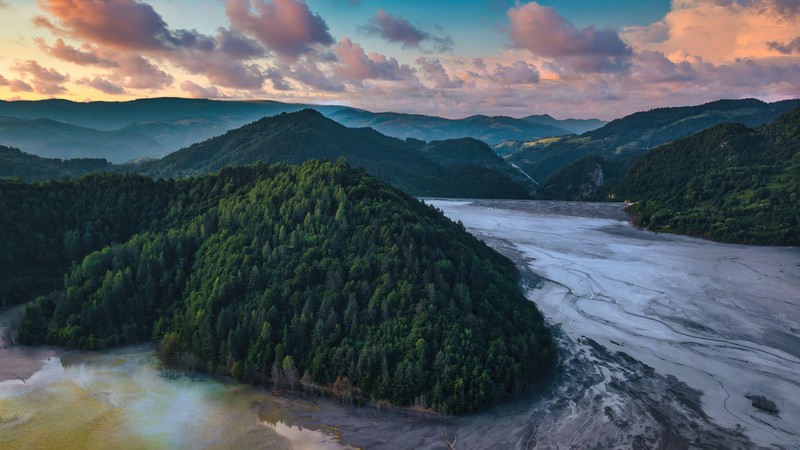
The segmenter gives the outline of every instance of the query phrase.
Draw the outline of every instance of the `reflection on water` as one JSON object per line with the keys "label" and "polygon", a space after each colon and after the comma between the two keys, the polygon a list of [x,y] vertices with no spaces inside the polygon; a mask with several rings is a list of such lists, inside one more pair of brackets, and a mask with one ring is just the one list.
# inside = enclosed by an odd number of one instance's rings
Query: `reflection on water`
{"label": "reflection on water", "polygon": [[304,428],[304,419],[295,413],[295,409],[311,411],[315,405],[298,400],[290,402],[253,387],[224,383],[209,379],[167,379],[159,375],[152,352],[144,346],[106,353],[76,354],[48,358],[39,371],[26,380],[12,379],[0,382],[0,449],[49,447],[66,448],[314,448],[338,449],[343,447],[338,443],[333,429],[316,427]]}
{"label": "reflection on water", "polygon": [[343,447],[334,436],[323,434],[321,432],[305,428],[298,425],[292,426],[280,421],[273,424],[265,423],[270,426],[273,430],[288,441],[293,449],[304,450],[310,450],[314,449],[325,450],[336,450],[350,447]]}

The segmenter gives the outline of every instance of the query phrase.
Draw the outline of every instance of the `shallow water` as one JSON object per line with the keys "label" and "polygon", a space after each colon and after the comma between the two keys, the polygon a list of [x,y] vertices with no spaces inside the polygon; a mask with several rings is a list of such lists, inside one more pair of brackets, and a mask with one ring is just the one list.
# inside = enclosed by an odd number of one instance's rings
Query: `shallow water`
{"label": "shallow water", "polygon": [[153,352],[148,347],[133,347],[105,353],[71,353],[46,359],[41,369],[26,380],[14,379],[0,382],[0,449],[49,447],[56,448],[281,448],[307,449],[312,448],[335,449],[347,448],[339,443],[334,429],[313,423],[300,413],[314,411],[314,404],[299,400],[291,401],[252,387],[226,383],[206,378],[165,378],[158,370]]}

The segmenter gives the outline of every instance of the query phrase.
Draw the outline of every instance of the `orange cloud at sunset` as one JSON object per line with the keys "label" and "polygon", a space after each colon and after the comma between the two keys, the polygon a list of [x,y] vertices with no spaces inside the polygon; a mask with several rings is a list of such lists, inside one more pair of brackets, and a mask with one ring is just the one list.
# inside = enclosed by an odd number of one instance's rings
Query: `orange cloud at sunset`
{"label": "orange cloud at sunset", "polygon": [[[174,0],[168,4],[149,0],[41,0],[34,4],[7,0],[0,22],[8,31],[0,55],[0,98],[63,98],[119,100],[155,96],[184,96],[247,99],[257,98],[309,102],[336,102],[364,108],[438,114],[452,117],[476,114],[526,115],[533,113],[609,118],[651,107],[691,104],[723,98],[756,97],[769,101],[800,96],[800,8],[797,0],[674,0],[664,17],[650,23],[618,26],[578,25],[558,8],[527,0],[497,12],[500,23],[489,23],[460,40],[436,23],[449,17],[409,18],[391,9],[392,3],[385,0],[352,4],[342,1],[338,7],[362,16],[349,22],[322,12],[320,0]],[[471,38],[477,43],[497,35],[502,43],[492,50],[471,53]],[[200,14],[200,7],[216,10],[216,15]]]}
{"label": "orange cloud at sunset", "polygon": [[744,3],[718,0],[673,0],[672,9],[663,20],[645,27],[629,27],[624,35],[637,49],[659,50],[675,61],[680,61],[689,56],[699,57],[708,62],[719,64],[740,59],[776,56],[780,53],[770,46],[769,42],[788,43],[800,36],[800,21],[798,17],[800,1],[756,0]]}

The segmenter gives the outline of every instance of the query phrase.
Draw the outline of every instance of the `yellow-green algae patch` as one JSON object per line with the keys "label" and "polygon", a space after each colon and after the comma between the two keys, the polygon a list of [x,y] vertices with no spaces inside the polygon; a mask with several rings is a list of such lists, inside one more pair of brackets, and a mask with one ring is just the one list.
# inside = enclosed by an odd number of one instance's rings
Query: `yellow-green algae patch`
{"label": "yellow-green algae patch", "polygon": [[17,379],[0,382],[0,449],[58,448],[63,449],[124,448],[128,449],[145,448],[345,448],[338,441],[335,429],[316,423],[306,415],[315,409],[313,403],[297,400],[291,402],[256,388],[204,378],[195,380],[185,377],[171,379],[161,376],[156,366],[152,351],[144,347],[104,353],[77,353],[49,359],[39,371],[25,381]]}

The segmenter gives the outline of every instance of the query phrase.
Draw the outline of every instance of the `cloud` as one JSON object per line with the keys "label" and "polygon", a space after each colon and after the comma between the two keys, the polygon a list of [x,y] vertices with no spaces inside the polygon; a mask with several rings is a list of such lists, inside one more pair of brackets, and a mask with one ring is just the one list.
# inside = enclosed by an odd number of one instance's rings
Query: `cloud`
{"label": "cloud", "polygon": [[537,68],[524,61],[519,60],[509,65],[497,64],[494,75],[501,84],[506,85],[537,84],[540,80],[540,74]]}
{"label": "cloud", "polygon": [[550,58],[567,67],[582,72],[618,71],[623,70],[633,51],[620,37],[616,31],[610,28],[598,29],[593,26],[579,29],[559,15],[554,8],[542,6],[534,2],[510,8],[508,12],[509,22],[509,31],[511,42],[514,47],[526,49],[535,55]]}
{"label": "cloud", "polygon": [[4,0],[0,0],[0,9],[9,9],[10,7],[6,1]]}
{"label": "cloud", "polygon": [[435,59],[430,59],[423,57],[419,57],[416,61],[428,78],[433,81],[436,88],[441,89],[455,89],[463,87],[464,81],[460,79],[450,77],[445,69],[439,61]]}
{"label": "cloud", "polygon": [[10,90],[13,92],[33,92],[34,88],[29,84],[22,80],[17,79],[15,80],[11,80],[9,83]]}
{"label": "cloud", "polygon": [[331,77],[321,69],[315,61],[304,60],[291,67],[288,67],[281,71],[285,75],[306,85],[314,89],[331,92],[346,92],[346,87],[342,82]]}
{"label": "cloud", "polygon": [[42,51],[56,58],[83,66],[117,67],[120,64],[100,56],[96,53],[96,49],[87,44],[84,45],[84,51],[68,45],[59,37],[53,46],[48,46],[44,39],[38,37],[33,39]]}
{"label": "cloud", "polygon": [[[61,84],[69,80],[69,76],[60,73],[54,69],[49,69],[42,67],[39,63],[34,60],[29,60],[22,62],[16,62],[11,68],[11,70],[31,78],[32,90],[38,93],[49,95],[53,95],[66,93],[68,91]],[[28,83],[17,84],[21,89],[27,91]]]}
{"label": "cloud", "polygon": [[334,43],[334,38],[330,35],[326,22],[318,15],[311,12],[305,2],[301,0],[275,0],[268,2],[261,0],[228,0],[226,4],[226,13],[233,27],[243,33],[253,36],[268,48],[281,56],[293,59],[312,52],[319,46],[328,46]]}
{"label": "cloud", "polygon": [[800,2],[793,0],[672,0],[670,11],[662,19],[644,27],[628,27],[623,32],[623,37],[637,50],[660,51],[673,61],[679,61],[688,56],[699,57],[706,61],[721,64],[744,58],[764,58],[784,54],[781,50],[791,50],[793,40],[800,35]]}
{"label": "cloud", "polygon": [[1,74],[0,75],[0,86],[8,86],[10,83],[11,82],[7,79]]}
{"label": "cloud", "polygon": [[173,63],[193,74],[205,76],[212,84],[230,88],[252,90],[261,90],[266,79],[262,69],[257,63],[245,63],[228,58],[225,54],[216,54],[205,54],[201,55],[185,54],[173,58]]}
{"label": "cloud", "polygon": [[699,74],[689,61],[684,61],[676,63],[668,59],[663,53],[654,51],[644,50],[636,55],[634,60],[632,77],[646,83],[690,82],[697,79]]}
{"label": "cloud", "polygon": [[221,98],[226,97],[214,86],[204,87],[193,82],[189,80],[185,80],[180,85],[181,89],[186,92],[192,97],[199,98]]}
{"label": "cloud", "polygon": [[122,95],[127,93],[124,88],[109,81],[96,76],[90,80],[88,77],[84,77],[75,81],[77,84],[86,85],[104,93],[112,95]]}
{"label": "cloud", "polygon": [[398,43],[407,48],[418,48],[424,41],[428,41],[432,42],[433,46],[437,51],[444,52],[452,50],[453,43],[452,38],[447,35],[439,26],[435,26],[433,32],[425,31],[411,24],[407,19],[393,15],[383,10],[378,10],[373,18],[370,19],[367,25],[360,27],[366,34],[372,36],[379,36],[385,40],[392,43]]}
{"label": "cloud", "polygon": [[288,91],[292,90],[292,86],[287,82],[282,72],[276,68],[269,68],[264,74],[266,78],[271,82],[273,89],[280,91]]}
{"label": "cloud", "polygon": [[773,41],[767,43],[767,47],[778,52],[785,55],[789,55],[795,53],[800,53],[800,37],[798,37],[787,43],[781,43]]}
{"label": "cloud", "polygon": [[399,80],[413,75],[413,70],[407,65],[400,65],[396,59],[372,52],[367,55],[362,47],[348,38],[344,38],[335,46],[334,51],[340,64],[334,67],[334,73],[342,80],[346,82],[357,83],[361,81],[370,79],[379,80]]}
{"label": "cloud", "polygon": [[219,28],[216,40],[219,49],[226,55],[236,59],[243,60],[265,56],[266,52],[264,48],[256,41],[240,34],[236,31],[225,28]]}
{"label": "cloud", "polygon": [[125,87],[133,89],[139,89],[158,90],[171,86],[174,80],[173,76],[163,70],[146,58],[133,53],[129,53],[118,58],[119,67],[112,70],[110,78],[114,81]]}
{"label": "cloud", "polygon": [[42,16],[37,16],[34,23],[48,28],[56,33],[124,49],[164,49],[172,38],[171,34],[162,18],[150,5],[132,0],[115,0],[95,1],[73,0],[41,0],[39,4],[41,8],[56,18],[56,24]]}

